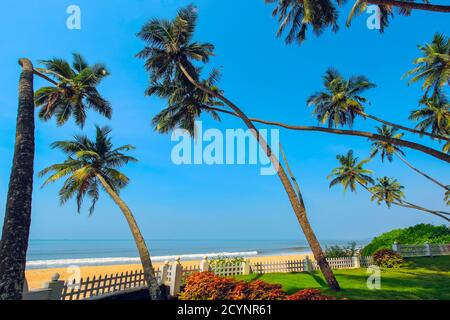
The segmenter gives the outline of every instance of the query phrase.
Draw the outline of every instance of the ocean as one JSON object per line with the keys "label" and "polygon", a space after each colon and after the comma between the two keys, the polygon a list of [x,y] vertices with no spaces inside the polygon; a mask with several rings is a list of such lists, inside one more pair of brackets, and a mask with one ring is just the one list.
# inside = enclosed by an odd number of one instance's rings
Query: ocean
{"label": "ocean", "polygon": [[[30,240],[27,258],[27,269],[33,269],[66,267],[74,265],[81,266],[116,265],[121,264],[135,264],[140,262],[134,241],[130,240]],[[179,257],[183,260],[201,260],[204,256],[213,257],[221,256],[238,257],[247,257],[297,254],[310,252],[309,247],[305,241],[291,240],[146,240],[153,262],[172,261]],[[349,241],[330,241],[321,242],[323,247],[334,245],[346,245]],[[356,241],[358,246],[365,245],[364,241]]]}

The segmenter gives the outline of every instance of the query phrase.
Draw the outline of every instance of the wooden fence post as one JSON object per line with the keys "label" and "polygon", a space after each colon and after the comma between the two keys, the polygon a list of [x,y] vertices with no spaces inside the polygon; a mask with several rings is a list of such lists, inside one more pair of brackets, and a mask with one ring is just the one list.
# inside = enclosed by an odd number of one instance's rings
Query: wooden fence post
{"label": "wooden fence post", "polygon": [[392,250],[395,252],[398,252],[399,254],[399,244],[396,242],[394,242],[392,246]]}
{"label": "wooden fence post", "polygon": [[65,281],[61,280],[59,280],[60,276],[57,272],[52,277],[50,282],[47,282],[44,286],[44,288],[52,289],[49,296],[49,300],[61,300],[62,296],[63,289],[65,285]]}
{"label": "wooden fence post", "polygon": [[164,264],[161,269],[160,278],[160,282],[163,286],[166,283],[167,279],[167,277],[169,269],[170,266],[168,261],[165,261]]}
{"label": "wooden fence post", "polygon": [[250,262],[248,261],[243,261],[242,264],[242,275],[249,275],[251,273],[250,266]]}
{"label": "wooden fence post", "polygon": [[210,268],[208,258],[206,255],[201,262],[200,265],[200,272],[206,272],[210,271]]}
{"label": "wooden fence post", "polygon": [[431,247],[429,243],[427,242],[424,243],[425,255],[428,256],[432,257]]}
{"label": "wooden fence post", "polygon": [[306,256],[304,260],[303,259],[303,264],[304,268],[303,268],[305,272],[309,272],[313,271],[312,268],[312,264],[310,258],[309,260],[309,256]]}
{"label": "wooden fence post", "polygon": [[362,267],[361,266],[360,255],[358,254],[354,256],[353,257],[353,268],[357,269]]}
{"label": "wooden fence post", "polygon": [[182,283],[182,266],[180,262],[180,258],[177,258],[175,262],[172,265],[171,272],[170,291],[170,295],[174,297],[176,297],[180,292],[181,287]]}

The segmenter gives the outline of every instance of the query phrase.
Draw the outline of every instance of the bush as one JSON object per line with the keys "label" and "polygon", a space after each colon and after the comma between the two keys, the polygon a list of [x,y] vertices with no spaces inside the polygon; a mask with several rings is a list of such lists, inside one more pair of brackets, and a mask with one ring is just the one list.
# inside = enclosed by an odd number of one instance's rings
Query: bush
{"label": "bush", "polygon": [[323,295],[320,290],[316,289],[306,289],[299,291],[287,297],[287,300],[336,300],[336,298],[334,297]]}
{"label": "bush", "polygon": [[445,226],[435,226],[428,224],[420,224],[415,226],[403,229],[397,229],[383,234],[377,237],[362,250],[361,254],[365,256],[373,255],[375,252],[381,249],[391,249],[393,243],[397,242],[401,244],[423,244],[427,242],[431,244],[443,244],[450,243],[450,229]]}
{"label": "bush", "polygon": [[232,278],[220,277],[210,272],[204,272],[200,273],[195,273],[189,276],[186,282],[186,285],[183,291],[179,296],[179,300],[282,300],[286,297],[280,285],[274,285],[259,280],[252,282],[238,281]]}
{"label": "bush", "polygon": [[346,246],[341,246],[337,245],[328,247],[326,247],[325,252],[325,256],[328,258],[350,257],[351,257],[355,256],[358,250],[356,247],[356,242],[351,242]]}
{"label": "bush", "polygon": [[403,257],[399,254],[389,249],[381,249],[374,254],[373,259],[374,259],[374,263],[378,266],[386,268],[397,268],[401,266],[404,262],[404,261]]}

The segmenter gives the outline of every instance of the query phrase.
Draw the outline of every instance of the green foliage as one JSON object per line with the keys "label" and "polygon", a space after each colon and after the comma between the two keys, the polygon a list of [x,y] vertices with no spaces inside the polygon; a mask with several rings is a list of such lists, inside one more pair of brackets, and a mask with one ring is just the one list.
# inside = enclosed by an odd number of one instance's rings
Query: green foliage
{"label": "green foliage", "polygon": [[342,246],[336,245],[334,246],[326,247],[325,252],[326,257],[328,258],[349,257],[353,257],[357,253],[356,242],[351,242],[346,246]]}
{"label": "green foliage", "polygon": [[389,249],[380,249],[374,254],[373,259],[374,257],[374,262],[377,266],[385,268],[398,268],[403,265],[404,261],[403,257],[399,254]]}
{"label": "green foliage", "polygon": [[251,282],[241,281],[231,278],[221,277],[209,272],[202,272],[200,273],[194,273],[188,277],[184,290],[180,293],[179,298],[181,300],[281,300],[286,297],[285,293],[281,290],[281,285],[271,284],[259,280]]}
{"label": "green foliage", "polygon": [[373,239],[371,243],[364,247],[362,251],[362,255],[372,255],[381,248],[390,249],[393,243],[397,242],[401,244],[424,244],[425,242],[434,243],[450,243],[450,229],[444,225],[440,226],[435,226],[428,224],[420,224],[412,227],[401,229],[396,229],[381,235]]}
{"label": "green foliage", "polygon": [[209,265],[214,268],[215,267],[220,267],[227,264],[239,264],[246,261],[244,258],[240,257],[233,257],[221,256],[217,256],[217,257],[210,260],[209,261]]}

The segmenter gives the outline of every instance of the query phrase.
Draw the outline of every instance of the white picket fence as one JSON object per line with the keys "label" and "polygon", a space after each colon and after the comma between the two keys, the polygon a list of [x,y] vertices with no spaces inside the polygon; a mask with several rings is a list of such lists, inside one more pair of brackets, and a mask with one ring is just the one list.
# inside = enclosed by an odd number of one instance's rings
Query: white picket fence
{"label": "white picket fence", "polygon": [[398,244],[400,243],[395,242],[392,246],[393,251],[397,252],[404,257],[407,257],[440,256],[450,255],[450,244],[432,244],[426,243],[422,245]]}
{"label": "white picket fence", "polygon": [[[167,261],[163,266],[155,270],[155,274],[160,284],[164,284],[170,287],[170,296],[177,296],[189,275],[199,272],[210,271],[220,276],[230,276],[245,275],[253,273],[262,274],[275,273],[311,272],[319,269],[317,262],[308,258],[297,260],[248,262],[213,264],[211,266],[206,256],[199,265],[183,267],[178,259],[170,265]],[[24,300],[72,300],[93,299],[120,292],[142,289],[146,287],[143,271],[136,271],[90,278],[74,280],[69,283],[65,281],[59,280],[59,275],[55,274],[50,282],[46,282],[45,288],[24,292]],[[450,244],[401,245],[395,242],[392,247],[394,251],[399,252],[403,257],[450,255]],[[373,257],[356,256],[354,257],[328,258],[327,261],[332,269],[366,268],[373,264]]]}

